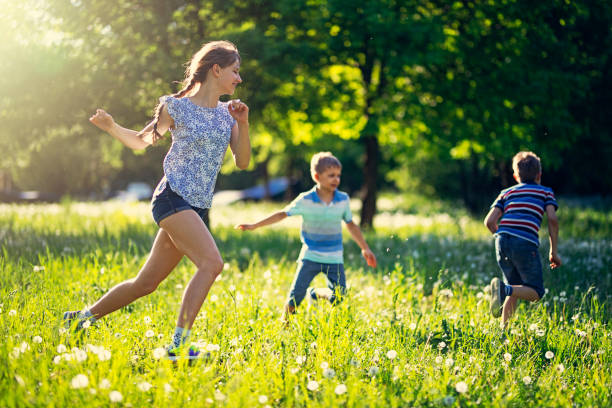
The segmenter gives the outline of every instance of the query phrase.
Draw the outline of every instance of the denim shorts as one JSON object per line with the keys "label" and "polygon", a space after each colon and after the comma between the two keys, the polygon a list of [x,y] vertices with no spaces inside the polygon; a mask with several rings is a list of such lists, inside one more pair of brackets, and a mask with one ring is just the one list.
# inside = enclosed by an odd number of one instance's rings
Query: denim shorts
{"label": "denim shorts", "polygon": [[165,183],[161,183],[152,198],[152,214],[155,221],[158,226],[163,219],[175,213],[185,210],[194,210],[203,221],[207,224],[209,208],[200,208],[192,206],[178,194],[171,189],[170,184],[166,181]]}
{"label": "denim shorts", "polygon": [[500,234],[496,236],[495,244],[497,261],[505,277],[507,284],[514,285],[523,285],[533,288],[538,294],[540,298],[544,295],[542,265],[537,245],[524,239],[514,236],[506,234]]}
{"label": "denim shorts", "polygon": [[290,291],[287,303],[292,306],[297,307],[303,300],[306,294],[308,287],[317,274],[322,273],[326,275],[328,287],[333,293],[330,301],[333,305],[338,299],[336,290],[339,294],[344,295],[346,291],[346,282],[344,268],[343,264],[332,264],[320,263],[304,259],[299,262],[293,282]]}

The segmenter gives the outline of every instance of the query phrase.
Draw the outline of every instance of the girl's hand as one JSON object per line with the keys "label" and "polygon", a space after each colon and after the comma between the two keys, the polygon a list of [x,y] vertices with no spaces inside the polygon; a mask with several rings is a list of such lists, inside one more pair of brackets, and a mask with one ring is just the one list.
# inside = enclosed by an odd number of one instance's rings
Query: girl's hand
{"label": "girl's hand", "polygon": [[115,123],[111,115],[106,112],[102,109],[97,109],[96,113],[89,118],[89,121],[102,130],[108,132],[112,127]]}
{"label": "girl's hand", "polygon": [[376,268],[377,264],[376,258],[373,252],[369,249],[362,249],[362,254],[366,261],[369,267]]}
{"label": "girl's hand", "polygon": [[233,228],[238,229],[243,231],[248,230],[254,230],[255,228],[256,227],[252,224],[241,224],[237,225]]}
{"label": "girl's hand", "polygon": [[249,109],[247,105],[238,99],[230,101],[228,105],[228,110],[231,116],[239,123],[248,123],[248,117]]}

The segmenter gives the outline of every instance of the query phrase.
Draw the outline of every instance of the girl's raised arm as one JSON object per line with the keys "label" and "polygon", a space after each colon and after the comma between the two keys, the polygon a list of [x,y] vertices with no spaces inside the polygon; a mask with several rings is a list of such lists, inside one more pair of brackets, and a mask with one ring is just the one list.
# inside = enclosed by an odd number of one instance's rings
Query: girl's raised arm
{"label": "girl's raised arm", "polygon": [[231,131],[230,145],[234,158],[235,163],[237,167],[243,170],[247,168],[249,164],[251,152],[251,148],[249,134],[249,127],[248,116],[249,110],[248,106],[239,100],[232,100],[228,106],[229,114],[237,121]]}
{"label": "girl's raised arm", "polygon": [[[138,150],[144,149],[153,143],[152,131],[154,121],[151,122],[144,128],[140,132],[122,127],[115,122],[111,115],[106,112],[102,109],[97,109],[96,113],[89,118],[90,122],[115,138],[131,149]],[[164,105],[160,114],[159,120],[157,125],[157,129],[160,135],[164,135],[167,130],[175,124],[168,112],[166,104]]]}

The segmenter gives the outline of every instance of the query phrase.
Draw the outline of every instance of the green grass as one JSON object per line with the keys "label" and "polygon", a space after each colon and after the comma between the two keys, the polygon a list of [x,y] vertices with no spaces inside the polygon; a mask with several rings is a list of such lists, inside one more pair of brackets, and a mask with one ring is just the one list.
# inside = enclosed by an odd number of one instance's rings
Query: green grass
{"label": "green grass", "polygon": [[[183,289],[195,269],[184,260],[156,292],[101,320],[81,337],[63,331],[60,320],[61,312],[93,303],[112,286],[135,275],[147,256],[156,229],[147,204],[67,203],[60,205],[0,205],[0,407],[45,406],[205,406],[389,407],[425,406],[610,406],[611,364],[610,299],[612,258],[611,209],[562,204],[560,253],[566,265],[554,272],[545,267],[546,296],[539,304],[521,304],[505,341],[500,337],[499,321],[490,317],[485,291],[490,279],[498,273],[492,242],[481,221],[437,202],[434,213],[419,211],[421,200],[383,200],[375,231],[366,237],[379,259],[377,271],[367,270],[356,245],[346,236],[345,255],[349,293],[345,302],[334,308],[324,303],[310,309],[305,302],[287,329],[280,324],[280,312],[295,270],[295,260],[299,251],[299,221],[292,219],[258,232],[242,233],[231,228],[235,222],[249,222],[281,207],[277,204],[241,204],[212,210],[213,233],[227,265],[219,280],[215,283],[194,325],[192,340],[210,351],[210,358],[192,366],[155,359],[154,350],[169,343]],[[87,386],[74,388],[77,384],[81,374],[87,378]],[[113,390],[121,393],[121,402],[110,401]],[[543,239],[542,254],[546,255],[547,245]],[[325,285],[320,276],[314,284]]]}

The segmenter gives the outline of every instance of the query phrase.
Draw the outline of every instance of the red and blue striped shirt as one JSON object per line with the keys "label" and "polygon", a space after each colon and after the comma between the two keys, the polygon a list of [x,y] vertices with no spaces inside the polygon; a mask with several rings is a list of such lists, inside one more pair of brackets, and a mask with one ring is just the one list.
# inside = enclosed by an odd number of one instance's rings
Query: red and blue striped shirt
{"label": "red and blue striped shirt", "polygon": [[547,206],[552,204],[557,210],[558,206],[552,189],[535,183],[521,183],[501,191],[499,195],[492,206],[500,209],[503,213],[499,223],[499,226],[496,234],[506,234],[516,236],[534,243],[539,247],[539,239],[538,235],[543,215]]}

